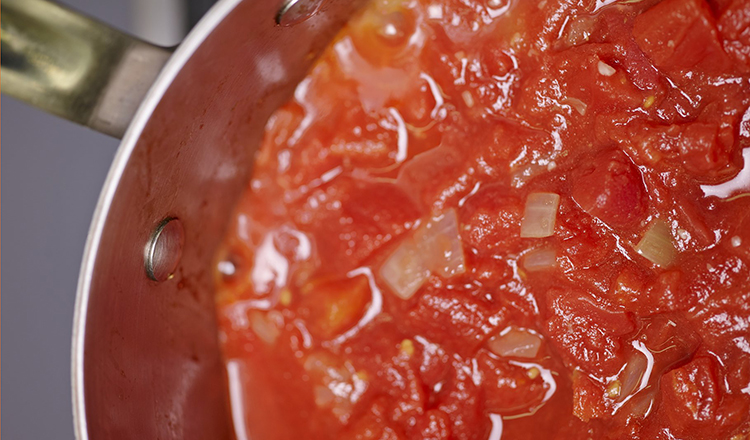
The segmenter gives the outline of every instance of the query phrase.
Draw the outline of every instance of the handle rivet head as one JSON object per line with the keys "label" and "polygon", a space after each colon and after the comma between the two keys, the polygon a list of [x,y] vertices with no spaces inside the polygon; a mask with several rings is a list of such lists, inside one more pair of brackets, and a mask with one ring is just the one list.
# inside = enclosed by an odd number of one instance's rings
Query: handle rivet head
{"label": "handle rivet head", "polygon": [[182,223],[178,218],[172,217],[167,217],[158,224],[152,233],[145,249],[145,268],[147,276],[153,281],[162,282],[172,278],[179,264],[182,254],[185,238],[184,229]]}
{"label": "handle rivet head", "polygon": [[323,0],[286,0],[278,12],[275,19],[277,25],[286,26],[292,26],[308,19],[317,13]]}

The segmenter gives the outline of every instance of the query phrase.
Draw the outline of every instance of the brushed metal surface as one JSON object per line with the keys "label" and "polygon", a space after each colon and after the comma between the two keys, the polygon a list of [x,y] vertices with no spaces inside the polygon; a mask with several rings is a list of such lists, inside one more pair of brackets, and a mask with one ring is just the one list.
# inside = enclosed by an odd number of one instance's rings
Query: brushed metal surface
{"label": "brushed metal surface", "polygon": [[129,36],[95,20],[45,0],[5,0],[1,4],[2,73],[0,77],[2,92],[54,114],[118,138],[123,135],[150,86],[171,54],[171,50],[158,47]]}
{"label": "brushed metal surface", "polygon": [[[312,18],[289,28],[274,24],[280,1],[224,0],[218,3],[190,34],[167,63],[139,109],[120,146],[101,195],[89,235],[79,283],[74,332],[73,361],[73,389],[78,439],[220,439],[233,437],[228,408],[224,367],[219,353],[212,287],[212,256],[226,228],[228,215],[248,180],[255,150],[269,114],[289,96],[293,88],[358,3],[347,0],[331,0]],[[159,283],[147,278],[143,263],[144,249],[154,228],[166,217],[179,217],[185,232],[182,258],[172,279]]]}

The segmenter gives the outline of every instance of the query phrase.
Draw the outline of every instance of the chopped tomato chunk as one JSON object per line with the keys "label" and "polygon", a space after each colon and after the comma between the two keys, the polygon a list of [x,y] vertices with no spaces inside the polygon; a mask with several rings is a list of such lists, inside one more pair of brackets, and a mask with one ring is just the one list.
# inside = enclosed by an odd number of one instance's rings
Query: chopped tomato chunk
{"label": "chopped tomato chunk", "polygon": [[638,45],[653,61],[657,66],[671,75],[677,75],[681,72],[697,68],[710,73],[720,72],[729,67],[729,61],[721,45],[710,8],[704,0],[665,0],[638,16],[634,25],[633,34]]}
{"label": "chopped tomato chunk", "polygon": [[547,322],[547,328],[551,338],[570,362],[580,369],[591,373],[609,375],[614,374],[622,363],[622,337],[636,329],[631,319],[626,312],[619,311],[588,295],[552,289],[548,296],[550,318]]}
{"label": "chopped tomato chunk", "polygon": [[715,361],[706,357],[699,357],[686,365],[670,372],[665,375],[661,385],[664,401],[664,410],[672,422],[677,435],[700,436],[714,436],[717,438],[728,434],[748,412],[748,403],[737,399],[733,396],[727,394],[723,387]]}
{"label": "chopped tomato chunk", "polygon": [[620,228],[629,226],[643,217],[646,208],[647,198],[642,178],[639,171],[624,153],[617,151],[600,153],[590,164],[584,164],[579,175],[576,179],[572,193],[574,200],[588,213],[600,219],[611,226]]}

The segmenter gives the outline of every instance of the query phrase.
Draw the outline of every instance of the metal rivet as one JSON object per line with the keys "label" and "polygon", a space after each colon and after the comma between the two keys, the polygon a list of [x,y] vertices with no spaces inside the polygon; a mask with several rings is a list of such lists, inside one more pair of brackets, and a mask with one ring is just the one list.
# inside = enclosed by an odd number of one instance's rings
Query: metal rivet
{"label": "metal rivet", "polygon": [[184,242],[184,229],[180,220],[173,217],[168,217],[161,221],[154,230],[145,249],[145,267],[147,275],[150,279],[160,282],[170,279],[174,274],[181,259]]}
{"label": "metal rivet", "polygon": [[283,26],[291,26],[306,20],[314,15],[320,8],[322,0],[286,0],[276,15],[276,24]]}

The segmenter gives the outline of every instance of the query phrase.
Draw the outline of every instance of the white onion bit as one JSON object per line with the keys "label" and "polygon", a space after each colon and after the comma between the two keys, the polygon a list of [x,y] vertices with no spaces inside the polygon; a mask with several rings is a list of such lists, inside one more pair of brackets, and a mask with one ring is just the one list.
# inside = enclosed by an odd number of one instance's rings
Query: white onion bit
{"label": "white onion bit", "polygon": [[410,299],[427,279],[430,275],[430,271],[426,266],[420,251],[412,237],[408,237],[401,243],[380,268],[380,276],[388,285],[393,292],[402,299]]}
{"label": "white onion bit", "polygon": [[274,323],[260,312],[253,312],[250,317],[250,324],[253,331],[259,338],[267,344],[270,345],[274,344],[278,337],[280,332]]}
{"label": "white onion bit", "polygon": [[335,396],[331,390],[327,386],[317,385],[314,388],[314,398],[316,406],[320,408],[329,406],[333,403]]}
{"label": "white onion bit", "polygon": [[609,77],[615,74],[616,72],[615,68],[607,64],[602,61],[598,61],[597,66],[598,71],[601,75]]}
{"label": "white onion bit", "polygon": [[462,244],[459,232],[457,215],[454,209],[450,209],[440,216],[433,218],[415,231],[414,238],[428,269],[444,278],[448,278],[465,272],[466,268]]}
{"label": "white onion bit", "polygon": [[535,272],[553,268],[557,266],[556,253],[553,248],[543,248],[531,250],[522,257],[522,265],[525,270],[529,272]]}
{"label": "white onion bit", "polygon": [[653,263],[661,267],[667,267],[675,260],[677,251],[674,246],[670,229],[666,223],[662,220],[657,219],[653,222],[636,247],[636,251],[641,255]]}
{"label": "white onion bit", "polygon": [[562,102],[568,105],[582,116],[585,115],[587,108],[587,104],[579,99],[570,97],[566,98]]}
{"label": "white onion bit", "polygon": [[380,275],[395,294],[403,299],[410,299],[427,279],[432,272],[446,279],[466,272],[466,267],[456,211],[451,209],[441,215],[430,219],[424,223],[402,242],[383,264],[380,270]]}
{"label": "white onion bit", "polygon": [[429,5],[427,8],[427,14],[428,18],[433,19],[442,19],[443,17],[443,10],[441,5]]}
{"label": "white onion bit", "polygon": [[473,96],[470,91],[466,90],[464,91],[463,91],[461,95],[467,107],[472,108],[474,105],[474,100]]}
{"label": "white onion bit", "polygon": [[488,347],[494,353],[503,357],[530,358],[536,358],[542,343],[541,336],[532,330],[511,326],[505,329],[488,341]]}
{"label": "white onion bit", "polygon": [[521,237],[536,238],[547,237],[553,235],[557,212],[559,206],[560,196],[554,193],[531,193],[527,198],[524,214],[521,226]]}
{"label": "white onion bit", "polygon": [[619,401],[623,401],[632,394],[638,391],[648,368],[648,360],[642,353],[635,353],[627,363],[619,376],[620,388],[620,392],[618,398]]}

